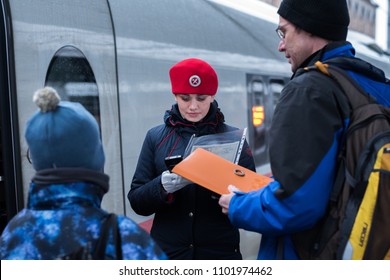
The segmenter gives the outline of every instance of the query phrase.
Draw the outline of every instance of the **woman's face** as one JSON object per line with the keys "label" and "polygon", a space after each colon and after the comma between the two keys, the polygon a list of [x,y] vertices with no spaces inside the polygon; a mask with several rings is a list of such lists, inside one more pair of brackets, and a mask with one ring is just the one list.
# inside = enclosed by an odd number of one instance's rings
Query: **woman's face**
{"label": "woman's face", "polygon": [[188,121],[193,122],[198,122],[202,120],[207,114],[210,108],[211,103],[214,101],[214,95],[187,94],[176,94],[175,99],[178,105],[179,111],[182,117]]}

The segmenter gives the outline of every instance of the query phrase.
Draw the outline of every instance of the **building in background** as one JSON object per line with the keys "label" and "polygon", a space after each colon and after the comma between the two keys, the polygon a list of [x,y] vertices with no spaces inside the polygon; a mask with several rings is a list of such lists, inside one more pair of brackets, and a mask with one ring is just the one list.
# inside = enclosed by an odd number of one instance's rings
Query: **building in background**
{"label": "building in background", "polygon": [[378,6],[374,1],[368,0],[347,0],[350,14],[350,29],[367,35],[375,39],[376,31],[376,13]]}
{"label": "building in background", "polygon": [[373,2],[377,5],[376,12],[375,34],[374,38],[380,48],[381,48],[388,51],[384,51],[385,55],[389,56],[390,42],[389,44],[390,32],[389,34],[390,28],[389,26],[390,22],[389,18],[390,16],[389,11],[390,1],[388,0],[372,0],[368,2]]}
{"label": "building in background", "polygon": [[[376,40],[378,45],[381,48],[386,50],[390,48],[390,17],[389,12],[390,0],[347,0],[350,13],[350,29],[364,34]],[[282,0],[258,0],[274,6],[277,8]]]}

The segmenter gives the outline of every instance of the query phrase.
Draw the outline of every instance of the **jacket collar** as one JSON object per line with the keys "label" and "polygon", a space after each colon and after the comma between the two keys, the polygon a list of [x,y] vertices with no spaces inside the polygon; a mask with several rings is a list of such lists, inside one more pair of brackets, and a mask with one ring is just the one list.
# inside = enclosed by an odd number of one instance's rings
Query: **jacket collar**
{"label": "jacket collar", "polygon": [[216,133],[218,129],[224,122],[224,116],[220,109],[216,100],[211,103],[210,109],[204,119],[199,122],[194,123],[183,119],[179,111],[177,104],[174,104],[171,109],[166,111],[164,117],[164,121],[166,126],[175,128],[180,135],[183,132],[199,135],[202,135],[212,133]]}
{"label": "jacket collar", "polygon": [[314,53],[310,56],[300,65],[295,73],[293,73],[292,78],[295,76],[299,69],[309,66],[313,65],[317,61],[324,61],[333,58],[342,56],[345,57],[354,57],[355,55],[355,50],[351,43],[347,41],[335,41],[337,42],[332,42],[328,44],[323,48]]}
{"label": "jacket collar", "polygon": [[109,189],[109,177],[105,174],[87,169],[71,168],[60,168],[56,169],[39,170],[32,179],[29,191],[28,204],[28,208],[33,209],[50,209],[67,208],[77,206],[100,207],[103,196]]}

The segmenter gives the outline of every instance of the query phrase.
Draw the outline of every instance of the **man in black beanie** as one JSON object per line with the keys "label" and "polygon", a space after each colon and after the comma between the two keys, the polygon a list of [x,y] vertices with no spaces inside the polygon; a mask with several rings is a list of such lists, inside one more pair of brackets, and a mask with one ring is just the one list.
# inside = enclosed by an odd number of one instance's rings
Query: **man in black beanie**
{"label": "man in black beanie", "polygon": [[283,0],[277,12],[280,16],[307,32],[332,41],[341,41],[346,39],[348,30],[349,21],[349,14],[346,1],[334,0],[321,1],[315,0]]}
{"label": "man in black beanie", "polygon": [[[313,65],[318,61],[325,61],[337,58],[339,66],[343,67],[378,103],[390,107],[390,85],[381,70],[366,62],[355,57],[355,50],[351,43],[346,40],[349,22],[348,8],[346,0],[283,0],[278,10],[279,24],[276,30],[280,39],[278,50],[284,53],[290,64],[293,74],[290,81],[281,92],[281,96],[275,109],[270,132],[269,152],[271,168],[275,180],[265,187],[257,191],[246,193],[238,192],[233,185],[229,187],[232,193],[221,196],[219,201],[223,212],[227,213],[232,223],[238,227],[261,233],[262,237],[258,259],[297,259],[308,258],[309,252],[298,253],[296,238],[304,236],[301,232],[313,228],[325,213],[337,170],[337,158],[340,142],[348,124],[350,111],[347,98],[335,81],[315,71],[304,71],[305,67]],[[337,257],[333,255],[328,258]]]}
{"label": "man in black beanie", "polygon": [[[277,29],[277,33],[281,40],[279,46],[279,52],[285,52],[286,57],[291,65],[293,73],[303,62],[325,46],[334,41],[344,42],[347,37],[348,27],[350,19],[346,0],[283,0],[280,5],[278,12],[280,16],[280,23]],[[354,50],[351,45],[351,48],[345,47],[345,55],[354,56]],[[294,45],[288,45],[284,44],[286,36],[295,36],[291,41]]]}

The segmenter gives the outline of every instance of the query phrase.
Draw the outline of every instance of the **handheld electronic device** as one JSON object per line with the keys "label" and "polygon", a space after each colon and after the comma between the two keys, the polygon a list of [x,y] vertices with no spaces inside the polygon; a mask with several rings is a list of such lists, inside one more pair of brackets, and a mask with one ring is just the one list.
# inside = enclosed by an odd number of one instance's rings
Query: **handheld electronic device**
{"label": "handheld electronic device", "polygon": [[166,157],[165,159],[165,163],[169,171],[171,172],[175,165],[182,161],[182,159],[183,159],[181,155],[176,155],[174,156]]}

